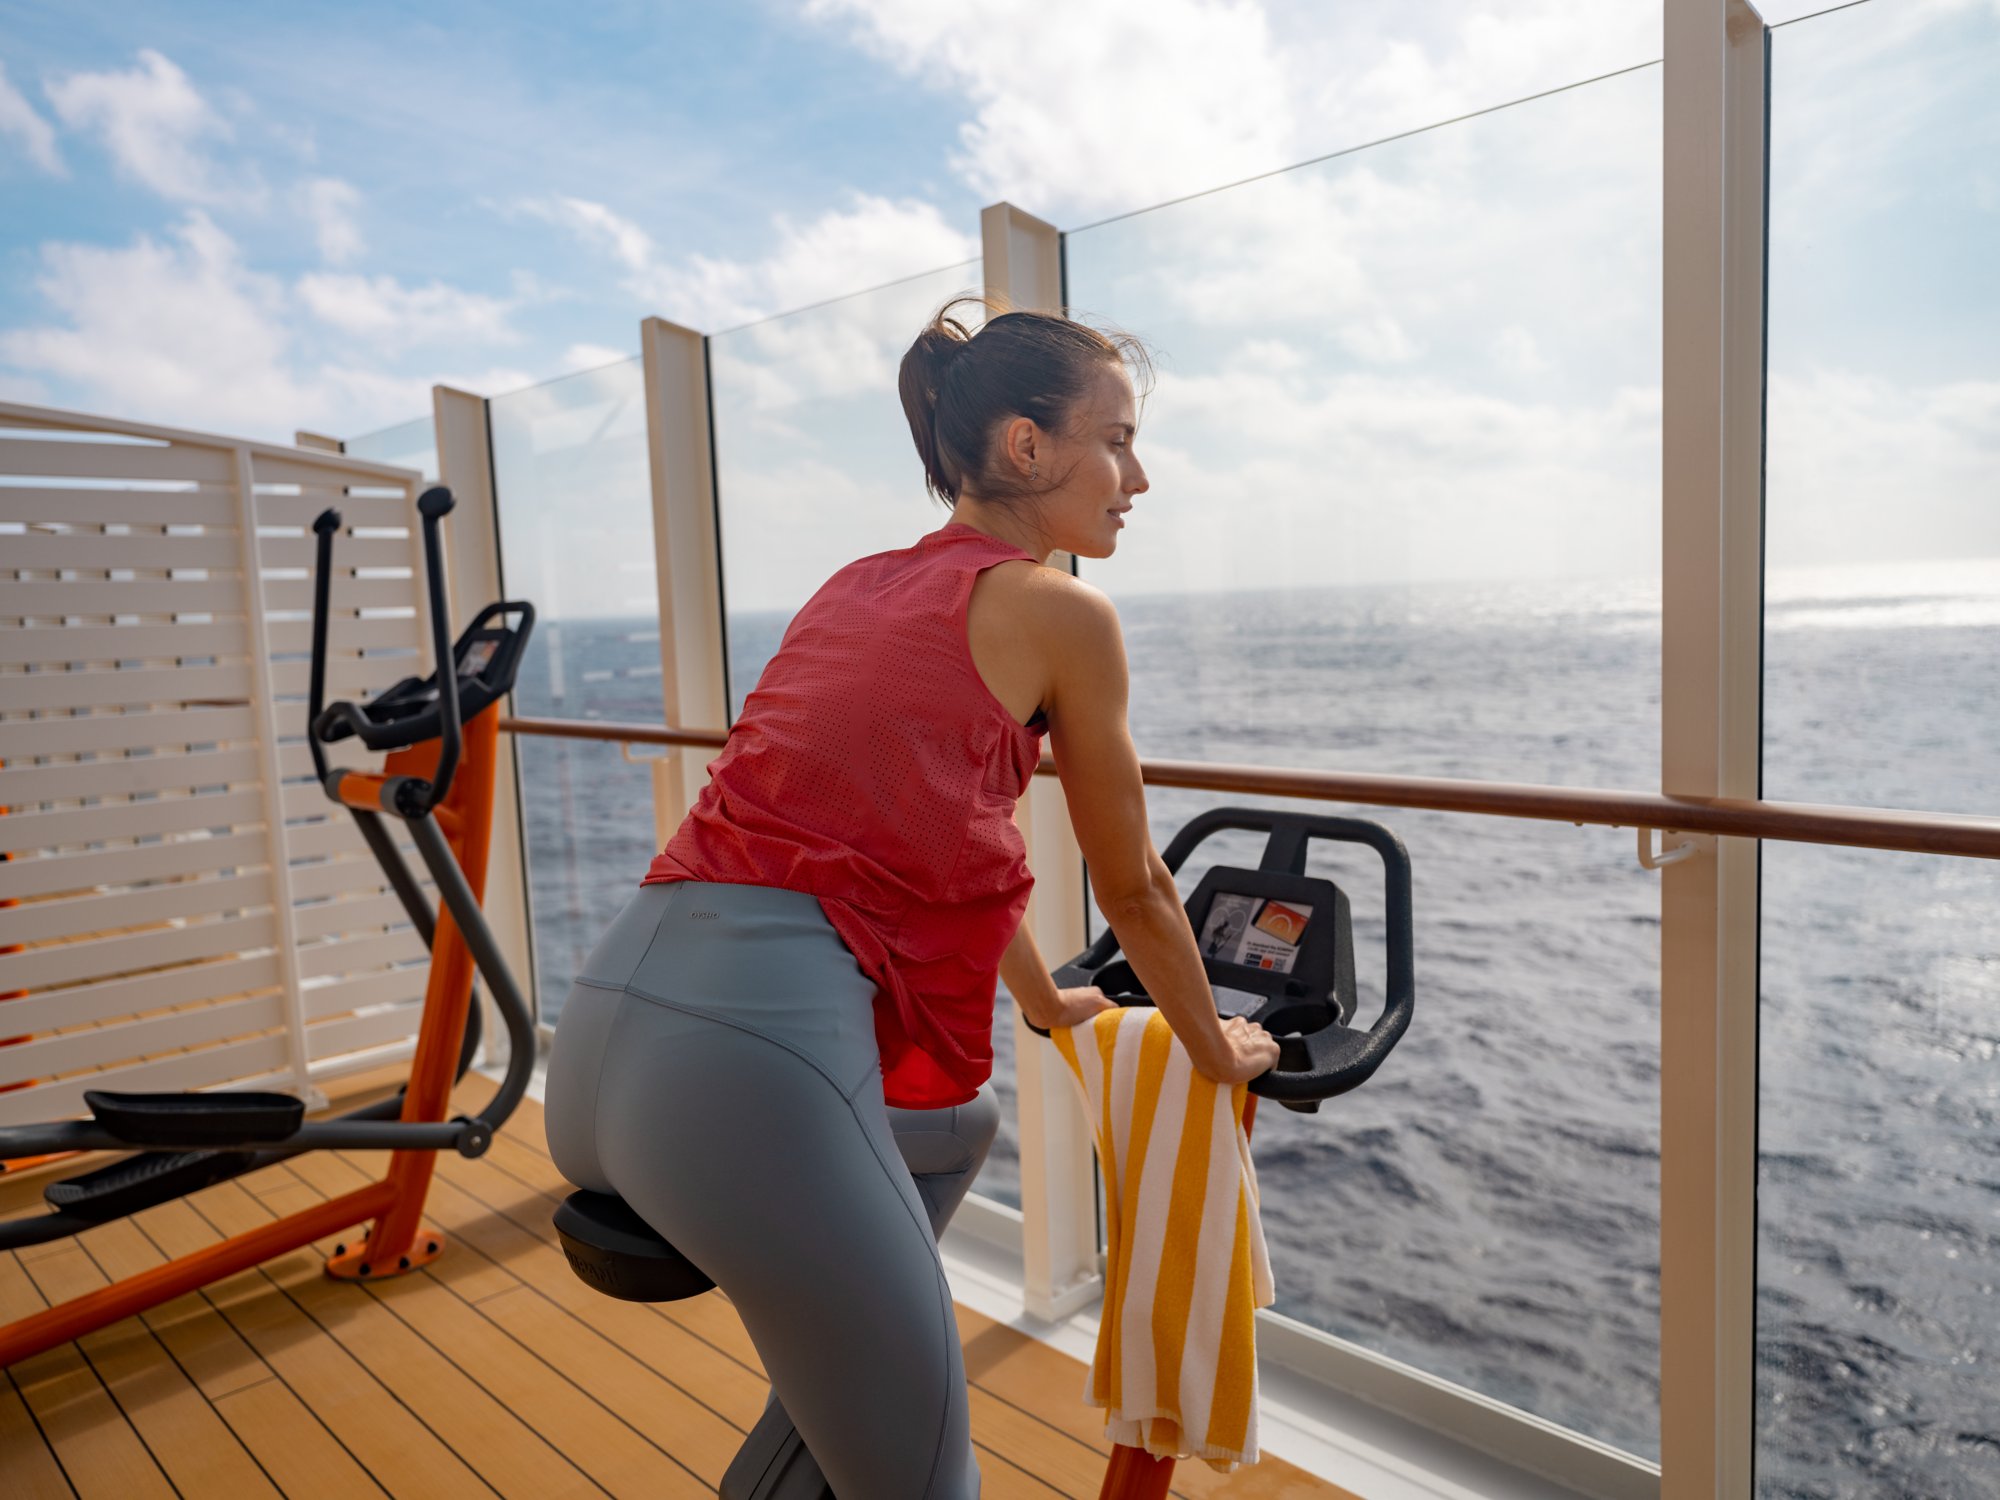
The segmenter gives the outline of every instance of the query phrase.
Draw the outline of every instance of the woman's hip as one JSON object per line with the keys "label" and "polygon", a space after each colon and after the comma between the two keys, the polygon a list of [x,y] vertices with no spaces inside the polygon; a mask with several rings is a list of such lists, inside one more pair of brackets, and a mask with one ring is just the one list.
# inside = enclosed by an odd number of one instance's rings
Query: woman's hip
{"label": "woman's hip", "polygon": [[[880,1064],[873,1023],[874,982],[866,978],[812,895],[774,887],[689,881],[642,886],[606,930],[581,967],[557,1025],[556,1051],[599,1053],[607,1043],[611,1013],[621,1005],[645,1005],[669,1013],[649,1017],[648,1034],[690,1038],[716,1024],[743,1030],[799,1054],[827,1075],[847,1098]],[[577,1047],[567,1047],[565,1032],[576,1032]],[[552,1057],[551,1092],[557,1086]]]}

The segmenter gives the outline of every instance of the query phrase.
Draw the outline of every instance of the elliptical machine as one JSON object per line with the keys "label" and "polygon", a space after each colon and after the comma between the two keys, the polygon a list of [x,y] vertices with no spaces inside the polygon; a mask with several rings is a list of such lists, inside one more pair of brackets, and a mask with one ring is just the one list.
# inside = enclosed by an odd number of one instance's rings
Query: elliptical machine
{"label": "elliptical machine", "polygon": [[[318,517],[308,742],[326,797],[349,810],[432,956],[410,1079],[398,1094],[330,1120],[306,1122],[304,1100],[277,1092],[84,1093],[93,1118],[0,1128],[0,1159],[72,1151],[138,1153],[48,1186],[43,1196],[51,1211],[0,1222],[0,1250],[58,1240],[315,1149],[392,1150],[386,1178],[0,1328],[0,1368],[366,1220],[373,1227],[326,1262],[328,1276],[370,1281],[407,1273],[442,1253],[444,1234],[420,1220],[437,1151],[481,1156],[528,1088],[536,1053],[532,1016],[480,911],[490,838],[498,703],[511,688],[534,620],[533,606],[520,601],[489,604],[454,644],[446,612],[440,528],[454,501],[441,485],[419,497],[431,636],[438,669],[426,679],[405,679],[364,705],[341,701],[323,707],[333,540],[343,523],[331,507]],[[479,1011],[471,1002],[475,971],[485,979],[509,1035],[509,1063],[496,1095],[477,1115],[445,1120],[444,1108],[479,1047]],[[380,773],[328,767],[322,745],[352,736],[388,757]],[[393,817],[408,831],[442,899],[433,912],[384,822]]]}
{"label": "elliptical machine", "polygon": [[[1360,819],[1224,807],[1199,814],[1176,833],[1161,859],[1176,872],[1200,843],[1223,830],[1263,832],[1267,841],[1257,869],[1212,865],[1185,905],[1221,1015],[1244,1015],[1280,1040],[1279,1064],[1247,1085],[1250,1092],[1300,1112],[1317,1112],[1320,1101],[1347,1092],[1371,1077],[1406,1031],[1415,1007],[1410,860],[1398,838],[1382,824]],[[580,1279],[604,1294],[638,1303],[670,1301],[700,1295],[716,1284],[617,1196],[579,1189],[557,1207],[553,1220],[567,1259]],[[1332,879],[1306,875],[1308,843],[1314,840],[1369,845],[1384,861],[1387,981],[1384,1011],[1367,1031],[1350,1027],[1357,1003],[1349,898]],[[721,1482],[719,1500],[835,1500],[829,1486],[774,1393]],[[1053,974],[1058,988],[1096,986],[1123,1006],[1152,1003],[1109,929]],[[1113,1452],[1099,1500],[1154,1500],[1166,1494],[1175,1462],[1119,1445]]]}

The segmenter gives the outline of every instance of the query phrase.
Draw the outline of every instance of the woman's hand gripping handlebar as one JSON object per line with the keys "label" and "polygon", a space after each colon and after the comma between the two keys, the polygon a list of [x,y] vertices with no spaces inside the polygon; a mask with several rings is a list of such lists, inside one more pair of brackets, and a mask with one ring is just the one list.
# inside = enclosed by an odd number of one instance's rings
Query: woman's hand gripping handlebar
{"label": "woman's hand gripping handlebar", "polygon": [[1219,1085],[1232,1085],[1259,1077],[1277,1065],[1281,1050],[1279,1041],[1260,1025],[1241,1016],[1231,1016],[1222,1022],[1222,1033],[1229,1051],[1219,1065],[1196,1063],[1197,1070]]}
{"label": "woman's hand gripping handlebar", "polygon": [[[1236,1015],[1220,1021],[1221,1051],[1198,1059],[1190,1048],[1190,1060],[1197,1072],[1219,1086],[1230,1086],[1259,1077],[1277,1064],[1280,1053],[1280,1042],[1261,1025]],[[1058,990],[1059,1009],[1036,1025],[1045,1031],[1084,1023],[1101,1011],[1119,1006],[1095,986]]]}
{"label": "woman's hand gripping handlebar", "polygon": [[[1221,1087],[1256,1078],[1275,1066],[1281,1054],[1278,1040],[1258,1024],[1236,1015],[1220,1022],[1220,1049],[1199,1058],[1190,1047],[1190,1060],[1198,1073]],[[1035,1018],[1031,1024],[1043,1032],[1084,1023],[1102,1011],[1119,1007],[1095,985],[1058,989],[1055,1009]],[[1188,1038],[1180,1033],[1184,1048]]]}

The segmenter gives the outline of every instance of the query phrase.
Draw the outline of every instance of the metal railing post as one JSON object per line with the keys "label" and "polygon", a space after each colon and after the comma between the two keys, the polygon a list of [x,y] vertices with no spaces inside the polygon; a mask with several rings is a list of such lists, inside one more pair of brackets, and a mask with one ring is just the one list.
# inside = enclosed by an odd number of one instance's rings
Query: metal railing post
{"label": "metal railing post", "polygon": [[[659,614],[663,706],[666,723],[721,727],[730,722],[725,673],[720,551],[716,512],[706,341],[703,335],[657,317],[642,321],[641,337]],[[673,749],[653,762],[656,846],[670,837],[707,782],[706,765],[713,755]]]}
{"label": "metal railing post", "polygon": [[[1097,1227],[1097,1191],[1091,1137],[1074,1084],[1051,1042],[1029,1030],[1017,1009],[1014,1020],[1021,1203],[1023,1219],[1023,1300],[1028,1312],[1051,1321],[1061,1320],[1102,1294]],[[1060,786],[1051,777],[1034,777],[1017,810],[1036,884],[1026,919],[1046,962],[1058,965],[1085,946],[1085,870]],[[1004,202],[986,207],[980,216],[986,290],[1004,294],[1016,309],[1062,311],[1060,237],[1054,227]],[[1050,565],[1069,567],[1067,554],[1056,554]]]}
{"label": "metal railing post", "polygon": [[[1767,28],[1747,0],[1666,0],[1665,13],[1663,324],[1663,560],[1662,790],[1667,796],[1757,799],[1760,789],[1761,555]],[[1661,1443],[1663,1500],[1748,1500],[1753,1470],[1759,842],[1722,836],[1710,856],[1683,858],[1661,870]]]}
{"label": "metal railing post", "polygon": [[[457,504],[445,536],[453,631],[462,631],[485,603],[507,597],[489,430],[489,408],[485,398],[439,384],[431,391],[440,481],[451,489]],[[516,737],[508,736],[496,760],[491,842],[484,900],[485,915],[509,969],[518,976],[537,1020],[541,1009],[533,978],[531,913]],[[497,1010],[481,990],[485,1009],[484,1050],[490,1055],[504,1036]],[[511,692],[501,710],[504,716],[514,711]]]}

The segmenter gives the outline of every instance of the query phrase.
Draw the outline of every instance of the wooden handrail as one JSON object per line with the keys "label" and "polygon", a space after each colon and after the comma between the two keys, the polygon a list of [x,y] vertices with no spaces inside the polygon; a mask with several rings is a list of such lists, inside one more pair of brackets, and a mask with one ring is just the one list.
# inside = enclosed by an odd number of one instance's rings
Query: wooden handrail
{"label": "wooden handrail", "polygon": [[[1142,779],[1150,785],[1486,815],[1965,857],[2000,859],[2000,819],[1913,811],[1749,800],[1672,798],[1653,793],[1172,760],[1141,760]],[[509,732],[613,742],[721,748],[727,732],[610,722],[504,717],[499,727]],[[1054,775],[1054,759],[1044,754],[1037,773]]]}

